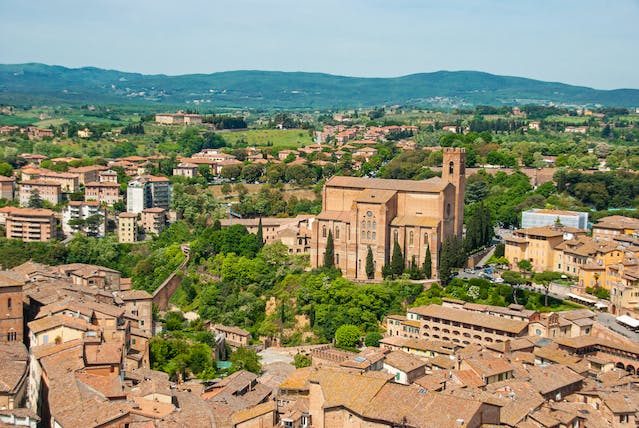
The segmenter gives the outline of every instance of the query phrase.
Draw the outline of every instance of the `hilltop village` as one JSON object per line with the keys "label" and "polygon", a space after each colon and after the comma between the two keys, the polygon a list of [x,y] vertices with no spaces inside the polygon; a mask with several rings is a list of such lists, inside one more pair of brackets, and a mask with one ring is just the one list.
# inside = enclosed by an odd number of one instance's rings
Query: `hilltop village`
{"label": "hilltop village", "polygon": [[[639,219],[634,217],[638,193],[634,150],[617,143],[634,139],[636,111],[549,109],[547,116],[523,107],[490,112],[424,113],[402,121],[396,119],[417,114],[399,109],[342,112],[319,118],[300,113],[259,119],[270,135],[305,140],[293,148],[270,141],[250,145],[245,117],[201,115],[195,112],[159,113],[122,127],[70,124],[52,127],[7,125],[0,128],[3,160],[0,164],[0,227],[5,237],[0,242],[0,426],[59,427],[362,427],[633,427],[639,425]],[[571,147],[578,155],[555,154]]]}

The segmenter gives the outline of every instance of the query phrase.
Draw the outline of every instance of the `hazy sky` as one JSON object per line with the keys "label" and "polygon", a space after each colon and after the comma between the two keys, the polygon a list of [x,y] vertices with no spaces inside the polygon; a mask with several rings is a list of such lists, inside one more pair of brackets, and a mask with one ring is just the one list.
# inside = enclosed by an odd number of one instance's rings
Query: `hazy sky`
{"label": "hazy sky", "polygon": [[324,72],[352,76],[393,76],[441,70],[477,70],[603,88],[639,87],[639,0],[438,0],[228,0],[223,2],[212,0],[0,0],[0,63],[40,62],[74,67],[91,66],[146,73],[183,74],[245,69]]}

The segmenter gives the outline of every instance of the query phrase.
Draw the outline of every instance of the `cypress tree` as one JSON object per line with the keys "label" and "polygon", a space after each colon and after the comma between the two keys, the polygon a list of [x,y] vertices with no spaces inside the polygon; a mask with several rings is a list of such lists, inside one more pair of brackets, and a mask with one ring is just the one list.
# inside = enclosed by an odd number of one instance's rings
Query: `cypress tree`
{"label": "cypress tree", "polygon": [[395,276],[399,276],[403,273],[404,269],[404,261],[401,249],[397,240],[395,240],[393,250],[391,261],[391,273]]}
{"label": "cypress tree", "polygon": [[423,267],[423,271],[426,278],[429,279],[432,277],[432,255],[430,250],[430,246],[428,244],[427,248],[424,262]]}
{"label": "cypress tree", "polygon": [[332,234],[332,231],[329,229],[326,246],[326,250],[324,256],[324,267],[328,267],[330,268],[334,267],[334,246]]}
{"label": "cypress tree", "polygon": [[368,246],[368,250],[366,259],[366,263],[365,268],[368,279],[373,279],[374,277],[374,265],[373,254],[372,250],[370,246]]}
{"label": "cypress tree", "polygon": [[440,252],[439,259],[439,278],[442,285],[447,285],[450,280],[451,276],[451,246],[450,241],[448,238],[444,243]]}
{"label": "cypress tree", "polygon": [[213,231],[216,231],[221,230],[221,223],[219,219],[216,219],[214,222],[213,227]]}
{"label": "cypress tree", "polygon": [[263,234],[263,230],[261,216],[258,224],[258,228],[256,238],[258,250],[262,248],[264,244]]}

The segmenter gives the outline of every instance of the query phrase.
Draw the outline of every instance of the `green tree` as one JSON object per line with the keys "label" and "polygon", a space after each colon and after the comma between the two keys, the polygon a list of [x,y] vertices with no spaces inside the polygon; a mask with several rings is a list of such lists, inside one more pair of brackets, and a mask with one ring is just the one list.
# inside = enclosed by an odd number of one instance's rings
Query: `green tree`
{"label": "green tree", "polygon": [[374,265],[373,254],[372,250],[370,246],[368,246],[367,254],[366,259],[366,264],[365,266],[366,272],[368,279],[372,279],[374,276]]}
{"label": "green tree", "polygon": [[364,342],[367,347],[379,347],[379,342],[383,337],[379,332],[375,331],[367,334],[365,338]]}
{"label": "green tree", "polygon": [[540,284],[544,287],[545,291],[545,301],[544,305],[548,307],[548,298],[550,283],[557,280],[561,278],[561,273],[557,272],[549,271],[542,271],[544,272],[536,273],[533,277],[533,281]]}
{"label": "green tree", "polygon": [[246,370],[259,375],[262,369],[262,366],[260,362],[261,357],[254,351],[243,347],[239,347],[230,355],[230,360],[232,363],[232,367],[234,371],[242,370]]}
{"label": "green tree", "polygon": [[451,244],[449,239],[447,239],[442,246],[439,257],[439,279],[442,285],[447,285],[452,277],[451,248]]}
{"label": "green tree", "polygon": [[13,173],[13,168],[9,163],[5,162],[0,162],[0,176],[12,177]]}
{"label": "green tree", "polygon": [[258,248],[258,250],[262,248],[264,246],[263,229],[262,222],[262,218],[260,217],[258,225],[258,228],[256,236],[256,240]]}
{"label": "green tree", "polygon": [[228,183],[224,183],[221,188],[221,190],[222,194],[227,195],[228,195],[232,192],[232,188],[230,184]]}
{"label": "green tree", "polygon": [[532,263],[527,259],[523,259],[517,263],[518,268],[522,271],[526,272],[530,272],[532,269]]}
{"label": "green tree", "polygon": [[431,246],[427,245],[426,253],[423,266],[423,271],[426,278],[429,279],[432,277],[432,256],[431,252],[430,247]]}
{"label": "green tree", "polygon": [[29,198],[28,205],[29,208],[35,208],[35,209],[44,207],[44,201],[41,199],[39,191],[35,188],[31,193]]}
{"label": "green tree", "polygon": [[329,228],[327,239],[326,248],[324,256],[324,267],[331,268],[334,266],[334,244],[332,234],[332,232]]}
{"label": "green tree", "polygon": [[403,255],[399,244],[397,240],[395,240],[394,243],[392,255],[391,260],[391,275],[399,277],[404,271],[404,267],[405,267]]}
{"label": "green tree", "polygon": [[299,353],[294,356],[293,364],[297,369],[311,366],[312,362],[312,360],[310,356],[303,354]]}
{"label": "green tree", "polygon": [[360,340],[360,331],[358,327],[354,325],[350,324],[344,324],[339,327],[335,332],[336,347],[341,348],[352,348],[358,344]]}

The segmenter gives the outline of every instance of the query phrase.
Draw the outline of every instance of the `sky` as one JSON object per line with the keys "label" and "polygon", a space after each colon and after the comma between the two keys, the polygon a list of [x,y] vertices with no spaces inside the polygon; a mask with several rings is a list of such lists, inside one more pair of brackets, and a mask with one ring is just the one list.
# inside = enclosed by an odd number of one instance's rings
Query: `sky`
{"label": "sky", "polygon": [[232,70],[270,70],[320,72],[349,76],[388,77],[442,70],[472,70],[594,87],[600,89],[639,88],[639,0],[312,0],[178,0],[0,0],[0,64],[36,62],[74,67],[90,66],[149,74],[170,74],[208,73]]}

